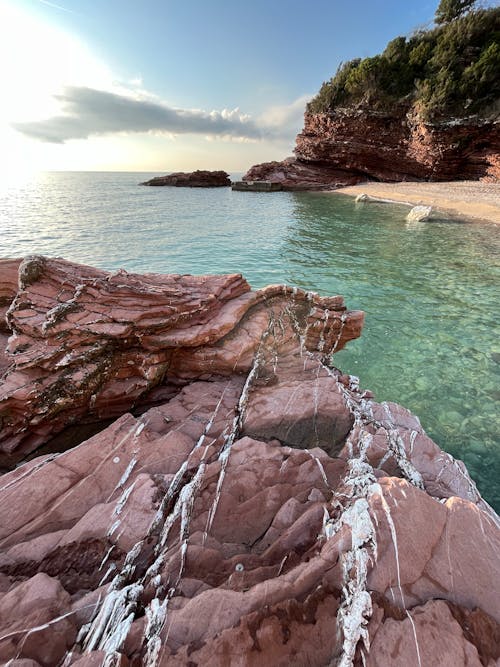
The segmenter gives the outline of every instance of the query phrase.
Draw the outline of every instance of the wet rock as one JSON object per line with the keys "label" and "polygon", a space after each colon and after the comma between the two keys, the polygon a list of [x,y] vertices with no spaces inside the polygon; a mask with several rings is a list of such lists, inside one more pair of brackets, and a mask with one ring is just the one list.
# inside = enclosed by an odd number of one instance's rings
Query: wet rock
{"label": "wet rock", "polygon": [[[48,437],[62,425],[82,421],[98,407],[100,415],[121,413],[108,427],[66,452],[43,454],[0,477],[0,661],[29,667],[55,665],[184,665],[359,665],[364,658],[367,665],[494,665],[500,656],[499,561],[500,535],[498,518],[480,496],[464,465],[443,452],[427,437],[416,417],[395,403],[376,403],[355,379],[332,367],[330,355],[361,332],[362,314],[346,310],[341,297],[322,297],[277,285],[253,293],[240,276],[201,277],[112,274],[46,258],[38,275],[18,286],[7,320],[14,334],[9,344],[9,367],[1,382],[4,441],[19,436],[13,453]],[[102,358],[109,364],[102,385],[85,394],[85,381]],[[149,372],[154,364],[163,364],[162,373]]]}
{"label": "wet rock", "polygon": [[226,187],[232,185],[229,176],[225,171],[214,171],[199,170],[189,173],[177,172],[163,176],[155,177],[145,182],[140,185],[157,186],[194,187]]}
{"label": "wet rock", "polygon": [[406,217],[407,222],[416,222],[425,221],[429,219],[432,213],[432,207],[428,206],[414,206],[409,212]]}

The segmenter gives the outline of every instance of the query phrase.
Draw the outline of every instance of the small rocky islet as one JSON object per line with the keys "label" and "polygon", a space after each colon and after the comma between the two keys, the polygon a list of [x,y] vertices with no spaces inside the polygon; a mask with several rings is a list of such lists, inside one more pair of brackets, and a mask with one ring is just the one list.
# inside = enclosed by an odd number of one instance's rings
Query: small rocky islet
{"label": "small rocky islet", "polygon": [[[253,291],[241,275],[205,276],[111,273],[57,259],[34,256],[19,260],[0,260],[0,279],[3,314],[0,355],[0,439],[3,466],[31,459],[0,478],[0,661],[15,665],[234,665],[327,664],[333,659],[342,664],[388,665],[444,664],[496,665],[499,641],[500,520],[481,497],[463,464],[444,452],[425,434],[417,418],[398,404],[380,402],[332,364],[332,355],[361,334],[364,313],[347,309],[341,296],[324,297],[280,284]],[[37,448],[68,428],[112,418],[112,423],[68,450],[37,455]]]}
{"label": "small rocky islet", "polygon": [[200,188],[223,187],[227,187],[231,185],[231,181],[227,172],[219,170],[217,171],[197,170],[193,172],[176,172],[162,176],[158,176],[142,183],[140,185],[153,186],[163,186],[186,187]]}

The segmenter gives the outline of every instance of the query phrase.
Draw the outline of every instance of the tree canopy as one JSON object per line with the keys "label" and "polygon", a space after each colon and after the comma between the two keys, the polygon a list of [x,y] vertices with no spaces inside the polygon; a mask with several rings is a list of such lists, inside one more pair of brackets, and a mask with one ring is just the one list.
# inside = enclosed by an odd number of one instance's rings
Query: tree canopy
{"label": "tree canopy", "polygon": [[322,112],[345,106],[367,106],[375,110],[391,110],[396,105],[414,106],[421,115],[429,119],[438,119],[452,115],[461,117],[473,114],[487,115],[499,108],[500,92],[500,7],[471,10],[475,0],[441,0],[436,15],[437,23],[439,11],[443,22],[433,29],[419,31],[409,37],[398,37],[389,42],[383,53],[370,58],[356,59],[341,64],[333,77],[324,84],[308,106],[310,112]]}
{"label": "tree canopy", "polygon": [[435,21],[438,25],[448,23],[462,16],[465,12],[469,10],[476,4],[476,0],[441,0],[435,15]]}

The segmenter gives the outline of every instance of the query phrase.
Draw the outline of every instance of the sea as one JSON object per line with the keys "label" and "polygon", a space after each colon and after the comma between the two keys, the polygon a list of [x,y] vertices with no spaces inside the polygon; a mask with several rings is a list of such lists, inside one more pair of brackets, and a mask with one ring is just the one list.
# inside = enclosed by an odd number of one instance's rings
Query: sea
{"label": "sea", "polygon": [[442,218],[426,222],[406,222],[407,206],[355,202],[352,197],[328,193],[269,193],[235,192],[228,188],[192,189],[165,187],[142,187],[139,183],[159,174],[120,172],[53,172],[14,177],[0,185],[0,257],[20,257],[34,253],[63,258],[111,270],[122,268],[132,272],[187,273],[242,273],[255,289],[268,284],[285,283],[327,295],[343,294],[348,308],[365,310],[366,318],[362,337],[334,356],[334,364],[343,371],[358,376],[362,387],[373,391],[378,401],[397,401],[418,415],[426,432],[444,449],[464,462],[486,500],[500,511],[500,340],[498,334],[500,294],[500,226]]}

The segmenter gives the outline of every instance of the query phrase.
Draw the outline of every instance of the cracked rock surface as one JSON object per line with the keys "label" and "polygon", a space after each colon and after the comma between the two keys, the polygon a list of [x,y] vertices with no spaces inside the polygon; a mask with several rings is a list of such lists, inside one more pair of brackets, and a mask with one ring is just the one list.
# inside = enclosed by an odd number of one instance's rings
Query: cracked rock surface
{"label": "cracked rock surface", "polygon": [[[332,365],[331,355],[361,333],[363,313],[346,310],[341,297],[324,297],[279,285],[252,292],[242,276],[169,276],[109,273],[59,260],[33,257],[22,260],[0,260],[0,297],[6,312],[0,366],[0,445],[5,466],[33,457],[0,477],[0,663],[16,666],[274,666],[301,665],[495,666],[500,658],[500,536],[497,516],[481,498],[462,463],[443,452],[426,436],[417,418],[397,404],[380,403]],[[89,438],[67,436],[71,448],[48,453],[38,449],[63,431],[104,419],[112,422]]]}

